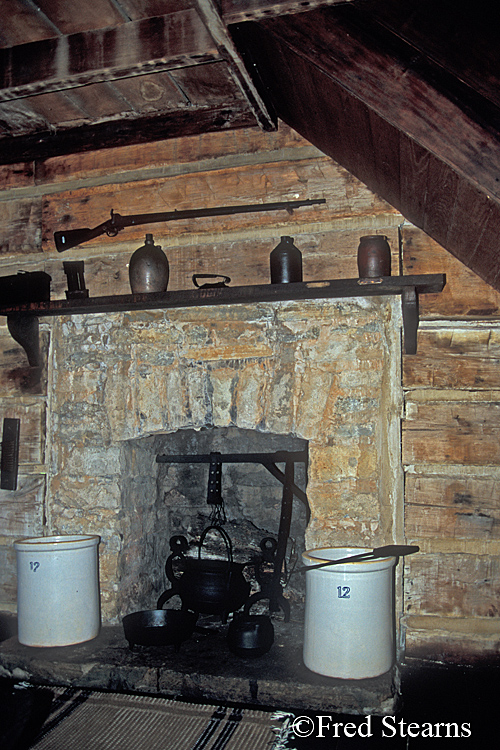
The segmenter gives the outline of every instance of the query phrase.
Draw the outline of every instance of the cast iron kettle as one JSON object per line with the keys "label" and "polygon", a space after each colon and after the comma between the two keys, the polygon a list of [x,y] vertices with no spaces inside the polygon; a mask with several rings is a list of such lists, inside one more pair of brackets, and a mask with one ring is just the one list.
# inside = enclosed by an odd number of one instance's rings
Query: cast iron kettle
{"label": "cast iron kettle", "polygon": [[[198,558],[185,557],[184,553],[189,546],[184,536],[175,536],[170,539],[172,553],[166,561],[165,572],[172,585],[171,589],[164,592],[159,598],[157,606],[160,610],[166,601],[175,595],[179,595],[182,602],[182,608],[191,610],[197,613],[216,615],[220,615],[225,623],[229,614],[239,609],[248,599],[250,591],[250,584],[243,575],[243,568],[250,563],[237,563],[233,561],[232,545],[229,537],[222,527],[213,525],[206,528],[200,537]],[[217,531],[222,537],[226,547],[227,559],[202,559],[201,554],[206,535],[210,531]],[[176,558],[180,563],[182,571],[180,575],[176,576],[173,569],[173,562]]]}

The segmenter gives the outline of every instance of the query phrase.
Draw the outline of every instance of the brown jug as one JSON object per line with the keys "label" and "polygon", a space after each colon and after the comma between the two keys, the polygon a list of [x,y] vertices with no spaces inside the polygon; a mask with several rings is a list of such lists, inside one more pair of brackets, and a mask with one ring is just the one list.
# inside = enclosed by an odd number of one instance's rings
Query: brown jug
{"label": "brown jug", "polygon": [[357,257],[359,278],[377,278],[391,275],[391,254],[389,244],[386,236],[380,235],[373,235],[369,236],[364,236],[360,238]]}

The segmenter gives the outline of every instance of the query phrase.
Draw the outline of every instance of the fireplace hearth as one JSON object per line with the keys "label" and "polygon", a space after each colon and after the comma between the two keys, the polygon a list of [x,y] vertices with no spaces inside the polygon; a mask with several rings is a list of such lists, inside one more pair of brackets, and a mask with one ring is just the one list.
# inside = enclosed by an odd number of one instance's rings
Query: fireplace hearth
{"label": "fireplace hearth", "polygon": [[76,646],[49,648],[34,648],[21,645],[15,636],[0,643],[0,676],[16,680],[25,680],[35,684],[53,685],[165,696],[182,700],[239,704],[263,708],[302,712],[306,711],[368,715],[382,715],[394,713],[398,704],[399,672],[397,668],[379,677],[361,680],[338,680],[317,675],[304,668],[302,661],[302,626],[298,623],[275,622],[275,642],[270,651],[259,658],[243,659],[231,653],[226,644],[227,627],[219,623],[202,633],[196,633],[176,651],[173,647],[128,647],[121,625],[105,625],[96,639]]}

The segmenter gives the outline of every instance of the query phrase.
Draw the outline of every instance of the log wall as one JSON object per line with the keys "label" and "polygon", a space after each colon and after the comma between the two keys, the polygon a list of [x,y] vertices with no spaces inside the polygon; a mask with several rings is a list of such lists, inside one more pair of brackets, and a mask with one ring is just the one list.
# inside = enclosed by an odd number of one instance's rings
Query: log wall
{"label": "log wall", "polygon": [[402,438],[402,456],[405,473],[405,529],[408,543],[418,543],[424,553],[408,558],[404,578],[405,598],[406,651],[409,656],[442,661],[471,662],[498,657],[500,650],[500,579],[499,575],[500,531],[500,440],[500,328],[498,320],[500,295],[483,282],[422,232],[409,225],[401,227],[403,268],[405,272],[422,273],[438,269],[448,275],[444,293],[421,298],[421,320],[417,355],[403,357],[403,379],[405,402]]}

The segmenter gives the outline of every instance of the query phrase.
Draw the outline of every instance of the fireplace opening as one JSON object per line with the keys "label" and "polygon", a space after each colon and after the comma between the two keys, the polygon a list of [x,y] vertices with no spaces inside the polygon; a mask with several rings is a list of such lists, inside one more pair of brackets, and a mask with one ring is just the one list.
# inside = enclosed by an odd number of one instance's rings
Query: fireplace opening
{"label": "fireplace opening", "polygon": [[[234,562],[244,562],[260,558],[275,544],[274,562],[267,562],[268,580],[273,567],[279,566],[278,587],[285,601],[263,596],[261,572],[265,569],[248,566],[244,572],[255,600],[254,612],[273,607],[279,617],[301,618],[304,600],[303,576],[293,576],[294,566],[300,562],[305,546],[305,531],[309,518],[306,492],[308,441],[293,436],[273,434],[233,427],[207,427],[199,430],[189,429],[128,441],[122,446],[124,534],[120,568],[119,598],[121,615],[138,610],[155,608],[159,595],[173,587],[165,572],[165,564],[172,552],[171,542],[182,536],[187,542],[186,556],[198,556],[200,538],[208,527],[220,524],[230,540]],[[211,531],[203,537],[202,555],[208,558],[227,559],[227,546],[222,535]],[[167,601],[166,607],[180,608],[180,602],[176,595]],[[214,471],[220,472],[214,495]]]}

